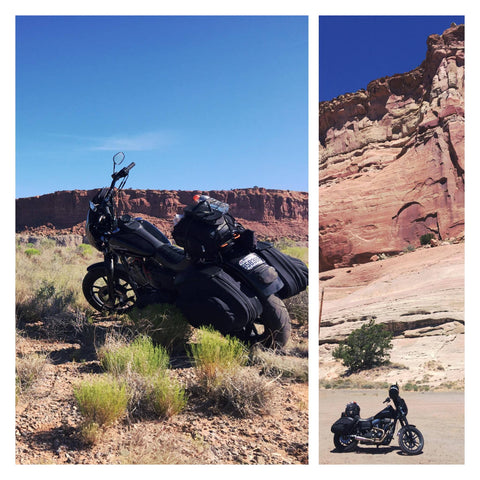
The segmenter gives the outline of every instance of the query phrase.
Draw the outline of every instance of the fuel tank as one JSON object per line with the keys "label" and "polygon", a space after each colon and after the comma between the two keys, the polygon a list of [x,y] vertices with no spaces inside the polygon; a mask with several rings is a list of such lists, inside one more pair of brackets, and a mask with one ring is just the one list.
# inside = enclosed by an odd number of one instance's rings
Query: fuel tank
{"label": "fuel tank", "polygon": [[163,245],[172,245],[169,240],[159,229],[149,222],[140,218],[134,218],[126,215],[119,218],[118,227],[112,234],[109,240],[110,247],[115,250],[135,256],[146,257],[150,257],[154,256],[157,249]]}

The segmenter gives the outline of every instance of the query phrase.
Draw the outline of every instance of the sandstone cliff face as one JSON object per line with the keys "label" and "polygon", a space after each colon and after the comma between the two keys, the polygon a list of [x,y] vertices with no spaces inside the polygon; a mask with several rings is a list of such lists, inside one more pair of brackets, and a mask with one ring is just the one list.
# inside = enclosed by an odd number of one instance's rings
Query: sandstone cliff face
{"label": "sandstone cliff face", "polygon": [[319,109],[319,170],[320,270],[327,270],[339,265],[367,262],[373,254],[399,252],[409,245],[419,245],[419,237],[426,233],[434,233],[439,240],[463,235],[464,228],[464,26],[451,27],[441,35],[433,35],[428,38],[426,60],[413,71],[372,81],[365,90],[343,95],[328,102],[321,102]]}
{"label": "sandstone cliff face", "polygon": [[[119,211],[144,217],[159,227],[168,235],[172,227],[172,221],[175,214],[182,213],[184,207],[193,202],[194,193],[204,193],[230,204],[230,211],[245,227],[254,229],[259,236],[277,238],[284,236],[300,240],[307,240],[308,230],[308,193],[254,188],[223,191],[197,192],[190,191],[124,190],[119,197]],[[62,191],[35,197],[16,199],[16,231],[39,231],[56,230],[65,233],[82,233],[90,200],[98,190],[77,190],[73,191]]]}

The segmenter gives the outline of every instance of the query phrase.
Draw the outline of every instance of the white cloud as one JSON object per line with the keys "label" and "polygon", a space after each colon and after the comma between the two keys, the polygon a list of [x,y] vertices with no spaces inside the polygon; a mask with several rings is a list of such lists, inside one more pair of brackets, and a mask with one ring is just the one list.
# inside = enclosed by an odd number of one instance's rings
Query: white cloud
{"label": "white cloud", "polygon": [[131,135],[116,135],[108,137],[95,139],[95,145],[89,148],[92,150],[125,151],[149,151],[154,150],[172,143],[172,134],[164,131],[158,131],[156,132],[149,132]]}

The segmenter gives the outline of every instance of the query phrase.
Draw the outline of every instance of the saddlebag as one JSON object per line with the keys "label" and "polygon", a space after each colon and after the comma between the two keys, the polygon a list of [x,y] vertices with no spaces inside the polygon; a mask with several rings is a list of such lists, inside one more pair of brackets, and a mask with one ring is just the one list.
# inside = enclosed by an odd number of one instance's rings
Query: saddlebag
{"label": "saddlebag", "polygon": [[355,420],[353,418],[345,416],[343,416],[337,420],[331,427],[331,432],[335,434],[346,434],[351,433],[355,424]]}
{"label": "saddlebag", "polygon": [[258,241],[256,247],[256,253],[260,256],[270,265],[275,268],[284,284],[284,287],[276,295],[282,299],[285,299],[295,295],[306,289],[308,282],[308,267],[300,260],[283,253],[274,247],[271,243]]}
{"label": "saddlebag", "polygon": [[195,260],[211,260],[216,257],[220,248],[232,239],[236,233],[236,229],[237,225],[234,218],[230,214],[221,212],[217,210],[212,210],[207,202],[201,202],[197,204],[188,206],[184,210],[184,214],[180,221],[174,226],[172,234],[175,241],[179,246],[183,247],[188,255]]}
{"label": "saddlebag", "polygon": [[252,322],[262,314],[262,305],[256,296],[244,285],[234,279],[218,266],[193,266],[178,275],[175,282],[179,292],[175,303],[191,325],[197,328],[210,325],[221,333],[225,335],[240,331],[248,324]]}

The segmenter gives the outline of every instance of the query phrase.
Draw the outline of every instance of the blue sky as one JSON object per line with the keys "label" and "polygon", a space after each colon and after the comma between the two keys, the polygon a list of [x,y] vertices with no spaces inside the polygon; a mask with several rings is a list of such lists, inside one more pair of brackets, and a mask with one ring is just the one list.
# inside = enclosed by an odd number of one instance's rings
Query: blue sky
{"label": "blue sky", "polygon": [[427,37],[432,34],[441,34],[454,22],[458,24],[465,23],[463,16],[321,16],[319,20],[319,101],[330,100],[344,93],[365,89],[370,81],[386,76],[407,72],[419,66],[425,58],[427,47]]}
{"label": "blue sky", "polygon": [[99,188],[108,183],[113,154],[120,150],[126,152],[126,162],[135,161],[127,186],[134,188],[163,189],[225,189],[257,186],[306,191],[308,187],[308,16],[278,17],[173,17],[17,16],[16,22],[16,198],[45,194],[59,190]]}

